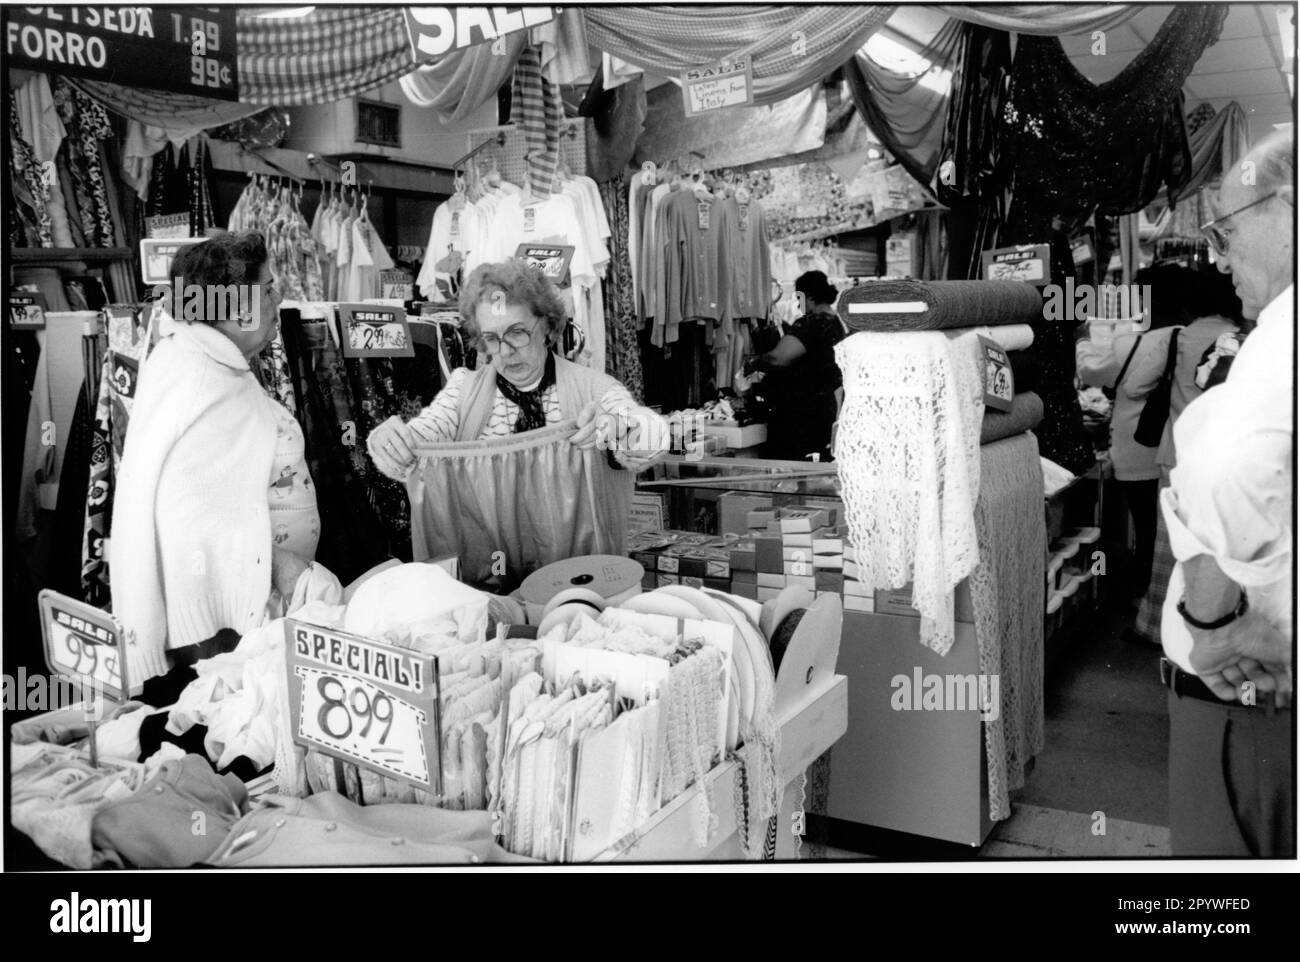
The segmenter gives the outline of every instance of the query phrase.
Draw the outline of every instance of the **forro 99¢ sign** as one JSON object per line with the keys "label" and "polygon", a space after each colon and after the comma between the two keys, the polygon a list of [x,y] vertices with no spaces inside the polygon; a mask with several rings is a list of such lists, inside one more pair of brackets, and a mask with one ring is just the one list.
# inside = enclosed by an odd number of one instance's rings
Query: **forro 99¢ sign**
{"label": "forro 99\u00a2 sign", "polygon": [[440,749],[440,693],[436,657],[289,619],[286,623],[286,658],[292,732],[295,742],[342,760],[357,764],[438,795],[442,792]]}

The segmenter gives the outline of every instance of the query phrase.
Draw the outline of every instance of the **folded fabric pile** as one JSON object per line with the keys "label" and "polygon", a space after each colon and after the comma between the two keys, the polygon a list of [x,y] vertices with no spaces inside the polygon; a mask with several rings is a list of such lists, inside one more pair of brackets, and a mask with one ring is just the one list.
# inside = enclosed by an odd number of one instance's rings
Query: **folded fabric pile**
{"label": "folded fabric pile", "polygon": [[[850,540],[855,546],[861,579],[875,589],[896,589],[912,584],[914,606],[921,614],[921,641],[942,654],[952,645],[954,590],[974,569],[980,554],[973,518],[980,483],[979,446],[1022,435],[1039,427],[1045,412],[1040,395],[1025,388],[1037,386],[1037,370],[1024,352],[1033,346],[1033,325],[1042,321],[1042,297],[1034,285],[1013,281],[922,281],[905,279],[869,282],[844,291],[837,308],[841,318],[855,333],[836,346],[836,357],[844,378],[845,402],[839,419],[836,450]],[[985,366],[979,338],[990,338],[1006,351],[1016,385],[1010,411],[983,406]],[[1021,385],[1017,374],[1029,375]]]}

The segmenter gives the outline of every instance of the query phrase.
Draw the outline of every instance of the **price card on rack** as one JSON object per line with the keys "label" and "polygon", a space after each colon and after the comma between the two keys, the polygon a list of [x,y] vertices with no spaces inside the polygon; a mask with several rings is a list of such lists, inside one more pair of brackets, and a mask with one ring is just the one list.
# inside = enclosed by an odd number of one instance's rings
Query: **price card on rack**
{"label": "price card on rack", "polygon": [[339,311],[343,332],[342,350],[345,357],[359,358],[382,357],[414,357],[414,348],[404,308],[359,304],[340,304]]}
{"label": "price card on rack", "polygon": [[12,330],[39,330],[45,328],[45,304],[44,297],[40,292],[11,289],[8,295],[8,302],[10,326]]}
{"label": "price card on rack", "polygon": [[397,269],[380,271],[381,299],[407,301],[413,299],[413,286],[414,278],[409,271]]}
{"label": "price card on rack", "polygon": [[1006,350],[994,340],[980,334],[978,338],[984,377],[984,406],[1005,412],[1012,410],[1015,391],[1013,373]]}
{"label": "price card on rack", "polygon": [[120,701],[129,697],[130,689],[123,645],[124,631],[119,621],[109,613],[47,588],[38,595],[46,662],[51,671],[74,679],[97,692],[103,692],[113,699]]}
{"label": "price card on rack", "polygon": [[985,280],[1013,280],[1032,283],[1038,286],[1047,285],[1050,275],[1050,261],[1049,244],[1038,244],[988,250],[982,254]]}
{"label": "price card on rack", "polygon": [[440,694],[437,657],[289,619],[285,621],[287,674],[292,734],[297,743],[403,781],[435,794],[442,793]]}
{"label": "price card on rack", "polygon": [[560,245],[550,246],[520,244],[517,248],[515,257],[523,260],[530,266],[540,270],[557,286],[562,286],[568,281],[569,267],[576,247]]}

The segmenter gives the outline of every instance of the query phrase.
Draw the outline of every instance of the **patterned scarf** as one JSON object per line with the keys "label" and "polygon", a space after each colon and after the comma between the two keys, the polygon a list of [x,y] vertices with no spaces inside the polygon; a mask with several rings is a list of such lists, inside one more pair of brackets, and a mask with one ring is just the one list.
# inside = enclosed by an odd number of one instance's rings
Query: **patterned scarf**
{"label": "patterned scarf", "polygon": [[545,371],[541,380],[534,390],[528,391],[518,388],[498,373],[496,379],[497,387],[505,398],[519,407],[520,413],[514,429],[515,434],[546,427],[547,422],[543,396],[547,389],[556,383],[555,358],[554,353],[548,353]]}

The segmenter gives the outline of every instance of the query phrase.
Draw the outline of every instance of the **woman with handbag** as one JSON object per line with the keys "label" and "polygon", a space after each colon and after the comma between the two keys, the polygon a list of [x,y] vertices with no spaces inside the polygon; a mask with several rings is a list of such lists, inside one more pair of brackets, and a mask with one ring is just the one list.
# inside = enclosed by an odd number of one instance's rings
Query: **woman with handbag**
{"label": "woman with handbag", "polygon": [[[1153,318],[1152,329],[1118,332],[1109,345],[1100,345],[1090,340],[1079,340],[1076,346],[1077,374],[1083,386],[1101,386],[1112,402],[1109,454],[1114,474],[1134,528],[1136,545],[1133,577],[1130,583],[1130,598],[1134,604],[1146,594],[1155,536],[1159,471],[1155,449],[1139,444],[1135,435],[1144,404],[1124,389],[1131,381],[1134,359],[1152,334],[1156,322]],[[1137,283],[1151,283],[1139,272]],[[1151,300],[1162,300],[1153,287]],[[1166,324],[1168,317],[1160,317]]]}
{"label": "woman with handbag", "polygon": [[[1154,333],[1136,353],[1124,388],[1130,399],[1144,404],[1137,433],[1138,439],[1155,450],[1159,474],[1158,489],[1166,487],[1177,457],[1172,430],[1183,410],[1205,390],[1197,382],[1197,370],[1206,354],[1223,335],[1237,332],[1242,321],[1241,303],[1234,292],[1230,276],[1214,270],[1197,270],[1167,267],[1171,290],[1180,298],[1171,305],[1157,305],[1162,310],[1176,305],[1178,327]],[[1161,612],[1173,562],[1163,518],[1158,517],[1150,581],[1133,630],[1142,638],[1159,644]]]}

